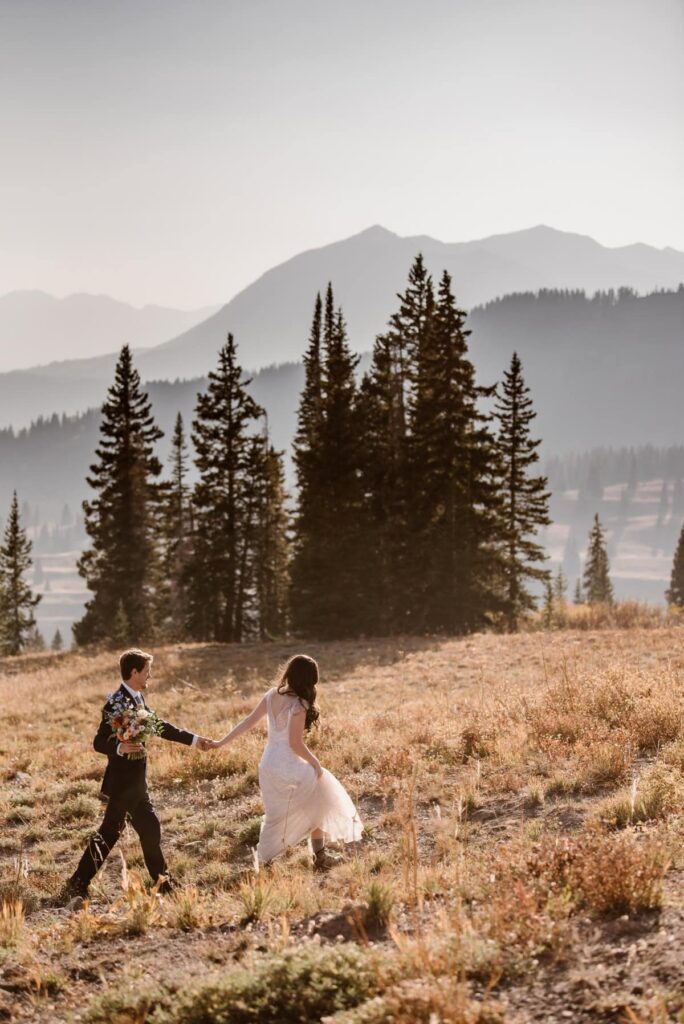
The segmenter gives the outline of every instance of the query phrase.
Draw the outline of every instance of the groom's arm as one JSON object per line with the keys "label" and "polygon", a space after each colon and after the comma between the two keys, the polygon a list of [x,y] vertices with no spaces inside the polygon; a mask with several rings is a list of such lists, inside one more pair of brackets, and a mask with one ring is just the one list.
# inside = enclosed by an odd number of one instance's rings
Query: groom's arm
{"label": "groom's arm", "polygon": [[183,729],[179,729],[170,723],[163,721],[160,733],[162,739],[180,743],[190,746],[194,746],[197,744],[199,737],[193,733]]}
{"label": "groom's arm", "polygon": [[106,717],[106,713],[108,709],[107,704],[103,709],[101,722],[93,741],[93,746],[96,752],[100,753],[106,756],[116,753],[115,735]]}

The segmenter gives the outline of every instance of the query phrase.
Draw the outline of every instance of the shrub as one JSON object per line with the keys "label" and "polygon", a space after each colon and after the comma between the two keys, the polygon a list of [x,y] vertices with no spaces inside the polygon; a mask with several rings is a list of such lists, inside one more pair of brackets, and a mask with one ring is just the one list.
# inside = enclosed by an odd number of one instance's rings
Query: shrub
{"label": "shrub", "polygon": [[617,916],[626,913],[635,913],[660,907],[662,899],[662,881],[669,865],[669,859],[663,846],[654,840],[638,843],[632,835],[613,836],[592,833],[542,846],[529,860],[528,865],[531,876],[546,884],[551,893],[566,893],[580,906],[597,915]]}
{"label": "shrub", "polygon": [[652,683],[638,676],[630,678],[617,669],[573,679],[566,674],[546,689],[541,699],[527,708],[529,735],[533,745],[548,755],[563,756],[578,755],[589,768],[593,762],[602,761],[608,782],[613,782],[620,776],[623,764],[639,753],[652,753],[663,742],[674,741],[679,734],[684,720],[684,694],[672,685],[654,693]]}
{"label": "shrub", "polygon": [[479,1003],[469,998],[466,986],[450,975],[435,978],[417,979],[402,982],[389,992],[366,1002],[354,1009],[343,1011],[325,1019],[324,1024],[435,1024],[442,1021],[452,1024],[503,1024],[505,1018],[501,1010],[492,1002]]}
{"label": "shrub", "polygon": [[198,889],[194,886],[188,886],[172,894],[167,904],[167,919],[172,926],[186,932],[194,930],[206,923],[206,914],[200,900]]}
{"label": "shrub", "polygon": [[642,778],[640,786],[636,786],[630,791],[624,791],[610,800],[603,801],[595,810],[595,818],[605,829],[618,830],[633,824],[664,819],[681,810],[684,802],[684,781],[678,771],[672,769],[668,766],[656,763]]}
{"label": "shrub", "polygon": [[[659,606],[641,602],[627,600],[613,604],[575,605],[564,602],[554,609],[551,629],[573,629],[585,631],[604,629],[619,629],[656,628],[667,623],[667,612]],[[536,629],[549,628],[548,621],[545,621],[543,611],[530,616],[528,620],[528,628]]]}
{"label": "shrub", "polygon": [[626,779],[630,764],[628,739],[620,731],[618,734],[594,743],[588,742],[577,743],[576,750],[579,759],[577,788],[584,793],[593,793],[597,791],[621,785]]}
{"label": "shrub", "polygon": [[34,808],[27,804],[18,804],[9,810],[5,819],[7,824],[25,825],[32,821],[36,812]]}
{"label": "shrub", "polygon": [[96,818],[101,812],[101,808],[97,800],[82,794],[64,800],[60,807],[60,820],[64,822],[77,821],[91,821]]}
{"label": "shrub", "polygon": [[239,888],[238,895],[243,911],[241,922],[246,923],[255,922],[262,919],[274,902],[274,892],[272,887],[264,882],[261,875],[252,875],[241,883]]}
{"label": "shrub", "polygon": [[476,930],[483,941],[469,965],[470,972],[485,981],[494,976],[516,976],[535,966],[539,958],[559,955],[567,940],[567,902],[545,887],[529,883],[527,879],[516,877],[516,868],[509,872],[503,864],[501,873],[495,874],[492,888],[474,919]]}
{"label": "shrub", "polygon": [[248,846],[255,846],[259,839],[261,830],[262,816],[249,818],[238,832],[236,837],[239,842]]}
{"label": "shrub", "polygon": [[652,841],[639,845],[632,836],[624,835],[619,837],[597,836],[580,848],[573,873],[583,903],[590,911],[600,915],[616,916],[627,913],[635,913],[660,908],[662,901],[662,881],[669,865],[669,859],[662,845]]}
{"label": "shrub", "polygon": [[155,1024],[306,1024],[358,1005],[376,994],[380,987],[381,961],[379,956],[372,956],[355,946],[322,947],[310,945],[276,955],[265,956],[231,973],[181,985],[175,993],[164,989],[124,992],[120,989],[107,993],[93,1004],[85,1017],[89,1024],[108,1024],[113,1020],[142,1022],[153,1019]]}
{"label": "shrub", "polygon": [[393,889],[389,885],[374,881],[368,887],[366,894],[366,901],[367,905],[364,915],[364,924],[368,927],[386,926],[391,916],[395,901]]}

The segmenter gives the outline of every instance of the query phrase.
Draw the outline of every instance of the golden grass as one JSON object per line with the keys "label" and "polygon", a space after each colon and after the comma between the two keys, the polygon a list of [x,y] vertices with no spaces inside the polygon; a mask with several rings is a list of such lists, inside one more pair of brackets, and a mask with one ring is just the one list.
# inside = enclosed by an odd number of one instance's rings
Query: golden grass
{"label": "golden grass", "polygon": [[[164,1021],[175,1020],[164,997],[214,956],[234,969],[256,948],[266,958],[344,936],[368,952],[374,942],[383,952],[383,978],[359,994],[360,1004],[330,1009],[335,1021],[492,1021],[506,1019],[505,1006],[539,965],[568,972],[579,954],[578,928],[587,916],[599,921],[668,907],[668,871],[684,798],[684,683],[679,629],[632,611],[629,630],[594,630],[576,620],[574,631],[475,636],[456,640],[417,638],[312,645],[308,650],[320,659],[322,725],[311,741],[322,762],[341,779],[358,805],[366,828],[363,842],[325,875],[314,875],[304,846],[257,875],[251,858],[262,812],[256,771],[265,736],[262,727],[227,750],[207,754],[155,740],[150,759],[150,784],[162,823],[166,856],[182,888],[172,897],[159,898],[147,880],[135,833],[127,829],[119,846],[127,868],[113,855],[95,882],[90,904],[72,916],[39,906],[73,869],[88,834],[103,813],[97,794],[104,761],[90,747],[105,696],[118,685],[112,653],[28,656],[3,662],[0,678],[0,900],[4,900],[0,942],[4,964],[31,963],[32,977],[57,977],[77,954],[94,980],[104,957],[110,994],[96,1005],[113,1007],[119,986],[133,994],[117,1019],[144,1022],[157,1004]],[[284,660],[299,648],[286,644],[170,646],[157,650],[149,701],[164,718],[206,735],[220,735],[252,707]],[[61,1020],[96,997],[95,980],[80,982],[71,996],[55,983],[51,1019]],[[142,974],[130,976],[115,949],[122,940]],[[158,990],[140,979],[151,968]],[[36,990],[35,981],[25,989],[25,1008]]]}

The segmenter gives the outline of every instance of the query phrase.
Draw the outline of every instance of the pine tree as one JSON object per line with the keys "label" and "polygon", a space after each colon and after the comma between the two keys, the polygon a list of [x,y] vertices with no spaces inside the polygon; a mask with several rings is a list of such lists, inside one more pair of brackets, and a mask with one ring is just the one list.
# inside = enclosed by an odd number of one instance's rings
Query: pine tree
{"label": "pine tree", "polygon": [[553,586],[554,596],[558,605],[562,606],[566,603],[567,581],[562,565],[559,565],[553,580]]}
{"label": "pine tree", "polygon": [[100,440],[87,482],[96,493],[94,500],[84,502],[85,526],[91,545],[79,559],[78,568],[93,595],[86,605],[85,616],[73,626],[76,643],[83,644],[112,639],[112,627],[119,605],[124,605],[128,625],[127,644],[139,643],[154,630],[159,581],[159,521],[160,489],[155,479],[161,472],[161,465],[154,453],[154,445],[163,434],[155,424],[147,394],[141,388],[139,375],[133,366],[130,348],[126,345],[122,349],[115,371],[115,381],[102,408]]}
{"label": "pine tree", "polygon": [[305,632],[315,613],[324,570],[322,557],[325,541],[325,520],[320,498],[325,472],[322,444],[323,412],[322,347],[322,300],[319,292],[316,297],[308,347],[304,358],[305,380],[298,407],[297,427],[293,444],[293,454],[297,483],[297,507],[294,522],[294,546],[291,570],[291,596],[293,620],[296,628]]}
{"label": "pine tree", "polygon": [[249,481],[250,438],[263,411],[246,391],[251,381],[243,379],[243,372],[237,361],[236,347],[233,335],[229,334],[226,343],[219,352],[218,367],[209,374],[207,392],[198,395],[193,431],[193,440],[196,453],[195,463],[201,477],[193,492],[193,552],[186,567],[188,631],[195,639],[225,642],[240,642],[249,630],[247,600],[251,582],[246,577],[248,566],[248,536],[253,497]]}
{"label": "pine tree", "polygon": [[53,652],[60,652],[63,650],[64,646],[63,638],[60,630],[57,628],[52,639],[50,647]]}
{"label": "pine tree", "polygon": [[363,606],[368,632],[383,635],[405,628],[413,597],[406,587],[411,540],[408,524],[408,507],[409,493],[406,430],[401,384],[387,337],[381,334],[375,341],[371,366],[361,382],[358,404],[360,431],[365,440],[361,453],[361,467],[365,528],[360,538],[366,567]]}
{"label": "pine tree", "polygon": [[28,631],[24,647],[25,651],[33,653],[42,653],[45,649],[45,641],[43,636],[36,623]]}
{"label": "pine tree", "polygon": [[285,476],[282,455],[271,446],[266,432],[262,437],[254,439],[250,455],[251,472],[249,478],[254,491],[254,506],[253,527],[249,533],[249,556],[251,560],[254,601],[256,611],[254,634],[263,640],[285,636],[288,624],[289,572],[289,549],[288,536],[289,518],[286,508]]}
{"label": "pine tree", "polygon": [[0,550],[0,648],[5,655],[17,655],[28,645],[36,627],[33,610],[40,601],[40,595],[34,595],[25,578],[32,564],[31,555],[32,544],[21,525],[16,490],[13,496]]}
{"label": "pine tree", "polygon": [[486,417],[479,409],[480,400],[492,392],[476,384],[474,367],[467,354],[470,331],[465,328],[465,313],[456,306],[449,274],[444,271],[430,322],[416,353],[415,389],[410,422],[410,449],[412,505],[417,515],[412,524],[417,558],[414,567],[418,605],[413,620],[423,611],[423,628],[460,632],[482,625],[497,603],[494,585],[499,560],[496,543],[499,529],[498,452]]}
{"label": "pine tree", "polygon": [[528,388],[525,384],[519,357],[514,352],[509,370],[505,372],[496,407],[496,414],[500,424],[498,440],[502,462],[503,526],[504,530],[503,563],[506,613],[509,629],[516,629],[520,616],[535,607],[535,600],[524,584],[526,580],[547,581],[548,571],[539,567],[546,557],[543,547],[533,539],[540,527],[550,525],[548,481],[544,476],[532,476],[530,470],[539,460],[537,449],[541,441],[530,438],[530,425],[535,416]]}
{"label": "pine tree", "polygon": [[557,598],[555,589],[550,579],[547,578],[544,585],[544,599],[542,611],[542,621],[545,629],[552,629],[555,624],[556,618]]}
{"label": "pine tree", "polygon": [[109,639],[115,648],[129,647],[131,644],[131,629],[124,602],[121,598],[117,604],[113,621],[110,628]]}
{"label": "pine tree", "polygon": [[[295,549],[292,576],[292,612],[294,629],[303,634],[331,638],[354,635],[365,626],[361,609],[362,587],[361,549],[359,539],[362,505],[359,473],[362,440],[360,435],[355,374],[358,358],[350,352],[342,310],[335,310],[332,286],[328,285],[324,310],[320,364],[319,412],[315,412],[316,378],[311,374],[300,406],[296,458],[299,480],[305,483],[305,505],[301,495],[295,525]],[[309,366],[315,367],[316,312],[308,354]]]}
{"label": "pine tree", "polygon": [[371,630],[383,633],[415,628],[417,615],[422,620],[422,602],[416,588],[416,565],[420,557],[415,545],[415,527],[417,522],[415,467],[410,448],[410,420],[415,414],[418,354],[425,351],[430,334],[434,305],[434,291],[422,255],[418,254],[410,269],[405,293],[398,295],[399,308],[390,318],[387,331],[376,338],[371,366],[361,385],[358,406],[364,441],[362,460],[365,523],[363,533],[365,541],[365,618]]}
{"label": "pine tree", "polygon": [[662,482],[656,528],[659,532],[663,527],[667,518],[670,501],[668,480],[664,478]]}
{"label": "pine tree", "polygon": [[178,413],[175,421],[170,459],[171,478],[164,485],[163,559],[165,586],[165,616],[168,622],[168,631],[174,639],[182,639],[185,634],[186,612],[186,566],[190,558],[192,547],[192,513],[189,488],[186,482],[187,474],[187,447],[182,416]]}
{"label": "pine tree", "polygon": [[584,595],[582,589],[581,579],[577,577],[573,598],[573,602],[576,606],[584,603]]}
{"label": "pine tree", "polygon": [[613,604],[613,591],[609,573],[609,563],[604,533],[597,513],[594,518],[594,523],[590,532],[583,578],[585,598],[588,604],[602,603]]}
{"label": "pine tree", "polygon": [[669,588],[666,592],[666,598],[671,605],[675,605],[679,607],[684,607],[684,525],[680,533],[673,561],[670,584]]}

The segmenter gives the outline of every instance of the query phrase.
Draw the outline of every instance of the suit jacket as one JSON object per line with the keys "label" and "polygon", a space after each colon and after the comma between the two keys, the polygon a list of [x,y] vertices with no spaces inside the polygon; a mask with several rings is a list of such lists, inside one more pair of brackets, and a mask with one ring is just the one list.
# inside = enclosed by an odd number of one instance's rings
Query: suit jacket
{"label": "suit jacket", "polygon": [[[108,757],[108,763],[102,781],[101,791],[104,796],[110,797],[127,790],[138,789],[143,793],[146,789],[146,774],[147,758],[132,759],[127,755],[119,755],[117,751],[118,741],[115,733],[106,717],[112,712],[114,703],[124,702],[134,708],[137,703],[122,684],[116,692],[111,694],[103,708],[101,721],[93,742],[94,750]],[[166,740],[191,745],[194,737],[193,733],[178,728],[167,722],[163,722],[160,737]],[[147,706],[143,695],[143,705]]]}

